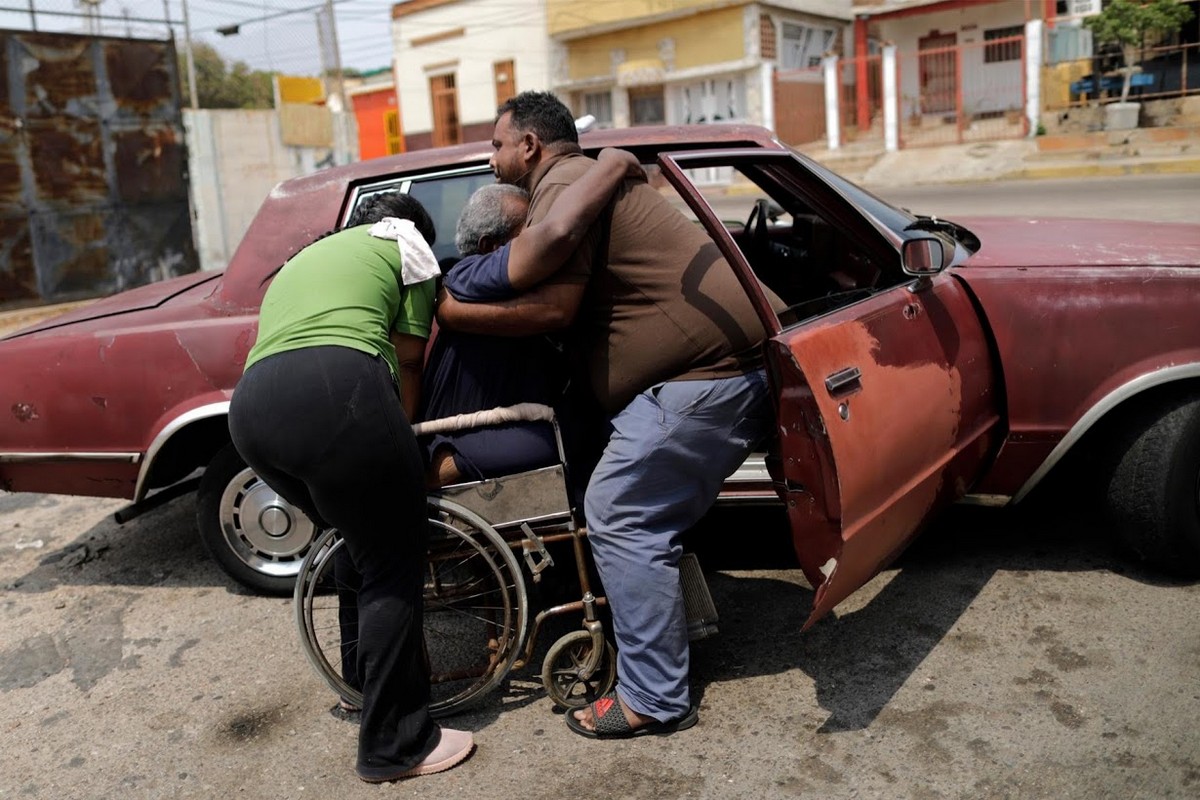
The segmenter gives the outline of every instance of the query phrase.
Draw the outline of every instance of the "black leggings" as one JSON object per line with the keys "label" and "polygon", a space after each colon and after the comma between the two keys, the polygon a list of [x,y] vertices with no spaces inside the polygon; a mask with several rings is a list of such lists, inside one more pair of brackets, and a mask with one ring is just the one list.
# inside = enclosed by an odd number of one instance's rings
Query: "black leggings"
{"label": "black leggings", "polygon": [[428,712],[429,674],[422,652],[422,582],[427,539],[427,517],[421,456],[385,360],[350,348],[325,346],[280,353],[253,365],[239,381],[231,403],[229,425],[234,444],[245,461],[273,489],[323,527],[337,527],[351,557],[338,565],[358,574],[343,577],[362,584],[357,596],[358,632],[357,676],[361,681],[364,698],[358,750],[358,769],[407,769],[419,763],[437,744],[439,733]]}

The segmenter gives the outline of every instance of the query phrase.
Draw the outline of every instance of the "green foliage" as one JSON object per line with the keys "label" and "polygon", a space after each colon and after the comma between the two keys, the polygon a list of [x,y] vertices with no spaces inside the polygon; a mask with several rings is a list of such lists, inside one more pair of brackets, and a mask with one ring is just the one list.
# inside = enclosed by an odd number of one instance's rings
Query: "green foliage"
{"label": "green foliage", "polygon": [[[202,108],[267,109],[274,106],[274,94],[272,73],[251,69],[244,62],[238,61],[228,66],[216,49],[209,44],[194,42],[192,47],[196,76],[198,105]],[[188,76],[185,55],[181,52],[179,57],[183,98],[189,98]]]}
{"label": "green foliage", "polygon": [[1109,0],[1100,14],[1084,19],[1084,25],[1091,29],[1097,42],[1117,44],[1121,49],[1125,67],[1120,71],[1124,74],[1121,102],[1127,101],[1130,89],[1132,73],[1139,71],[1140,50],[1146,43],[1147,37],[1158,37],[1178,31],[1192,16],[1191,8],[1174,0]]}
{"label": "green foliage", "polygon": [[1110,0],[1100,14],[1085,19],[1084,25],[1091,29],[1096,40],[1101,43],[1114,43],[1123,47],[1140,46],[1147,35],[1175,33],[1185,22],[1191,19],[1192,10],[1176,0],[1150,0],[1144,3],[1133,0]]}

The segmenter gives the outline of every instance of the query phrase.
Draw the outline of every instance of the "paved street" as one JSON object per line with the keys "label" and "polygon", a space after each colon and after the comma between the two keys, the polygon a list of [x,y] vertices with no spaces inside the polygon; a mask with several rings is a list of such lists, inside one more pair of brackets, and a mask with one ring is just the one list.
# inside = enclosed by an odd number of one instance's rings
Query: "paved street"
{"label": "paved street", "polygon": [[[463,768],[385,788],[366,786],[352,776],[356,729],[325,713],[333,701],[298,649],[290,599],[252,597],[233,586],[205,555],[195,532],[193,497],[185,497],[119,527],[111,518],[122,501],[0,493],[0,797],[81,800],[108,798],[587,798],[1191,798],[1200,794],[1200,585],[1170,580],[1140,567],[1116,548],[1077,498],[1052,497],[1018,510],[953,507],[898,561],[806,634],[800,631],[812,594],[791,561],[783,519],[772,509],[721,510],[693,535],[720,613],[720,635],[694,646],[693,688],[702,700],[700,726],[673,737],[598,744],[570,734],[540,688],[538,660],[453,724],[475,731],[480,750]],[[879,193],[924,213],[1111,213],[1197,222],[1196,176],[920,188]]]}

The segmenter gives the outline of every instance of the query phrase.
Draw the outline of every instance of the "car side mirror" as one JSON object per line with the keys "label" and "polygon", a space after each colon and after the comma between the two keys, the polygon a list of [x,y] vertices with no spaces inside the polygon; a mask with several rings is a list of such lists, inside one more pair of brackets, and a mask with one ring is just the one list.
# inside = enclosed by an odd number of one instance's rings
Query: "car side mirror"
{"label": "car side mirror", "polygon": [[921,277],[935,275],[949,265],[950,259],[942,240],[934,237],[920,237],[905,241],[902,246],[902,268],[906,274],[917,277]]}

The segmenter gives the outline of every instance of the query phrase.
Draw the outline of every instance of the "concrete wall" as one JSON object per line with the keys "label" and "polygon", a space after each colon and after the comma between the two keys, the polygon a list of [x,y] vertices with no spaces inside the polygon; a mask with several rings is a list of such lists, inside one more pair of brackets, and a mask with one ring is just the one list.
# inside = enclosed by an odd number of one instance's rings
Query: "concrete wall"
{"label": "concrete wall", "polygon": [[494,63],[513,60],[517,91],[550,89],[553,53],[558,51],[547,36],[543,3],[518,4],[510,0],[472,0],[430,8],[394,18],[392,31],[395,54],[395,81],[408,145],[425,141],[433,127],[429,80],[433,75],[454,74],[458,96],[458,113],[465,140],[476,137],[484,124],[489,138],[497,104],[493,68]]}
{"label": "concrete wall", "polygon": [[[955,33],[958,45],[967,45],[962,61],[963,100],[969,112],[996,111],[1022,107],[1021,78],[1023,68],[1021,60],[1009,61],[989,64],[984,62],[984,30],[1024,25],[1024,4],[1006,2],[977,5],[893,20],[885,19],[871,22],[871,34],[895,43],[900,55],[899,93],[902,99],[920,97],[920,78],[918,68],[918,40],[936,30],[943,34]],[[904,104],[904,113],[909,113],[908,104]]]}
{"label": "concrete wall", "polygon": [[[645,19],[678,17],[698,12],[726,7],[752,5],[744,0],[546,0],[547,14],[547,30],[551,36],[574,36],[587,32],[589,28],[616,27],[631,19]],[[764,5],[777,9],[787,9],[847,20],[850,15],[850,0],[774,0]]]}
{"label": "concrete wall", "polygon": [[[313,172],[336,162],[333,149],[283,146],[279,118],[274,110],[185,110],[183,116],[187,144],[194,234],[201,270],[224,270],[264,198],[275,185],[284,180]],[[350,115],[334,115],[335,126],[352,127]]]}
{"label": "concrete wall", "polygon": [[723,62],[737,61],[746,55],[742,8],[731,8],[574,40],[568,42],[568,78],[575,81],[613,74],[613,51],[623,52],[626,61],[661,60],[660,44],[666,39],[673,40],[671,69],[683,70]]}

